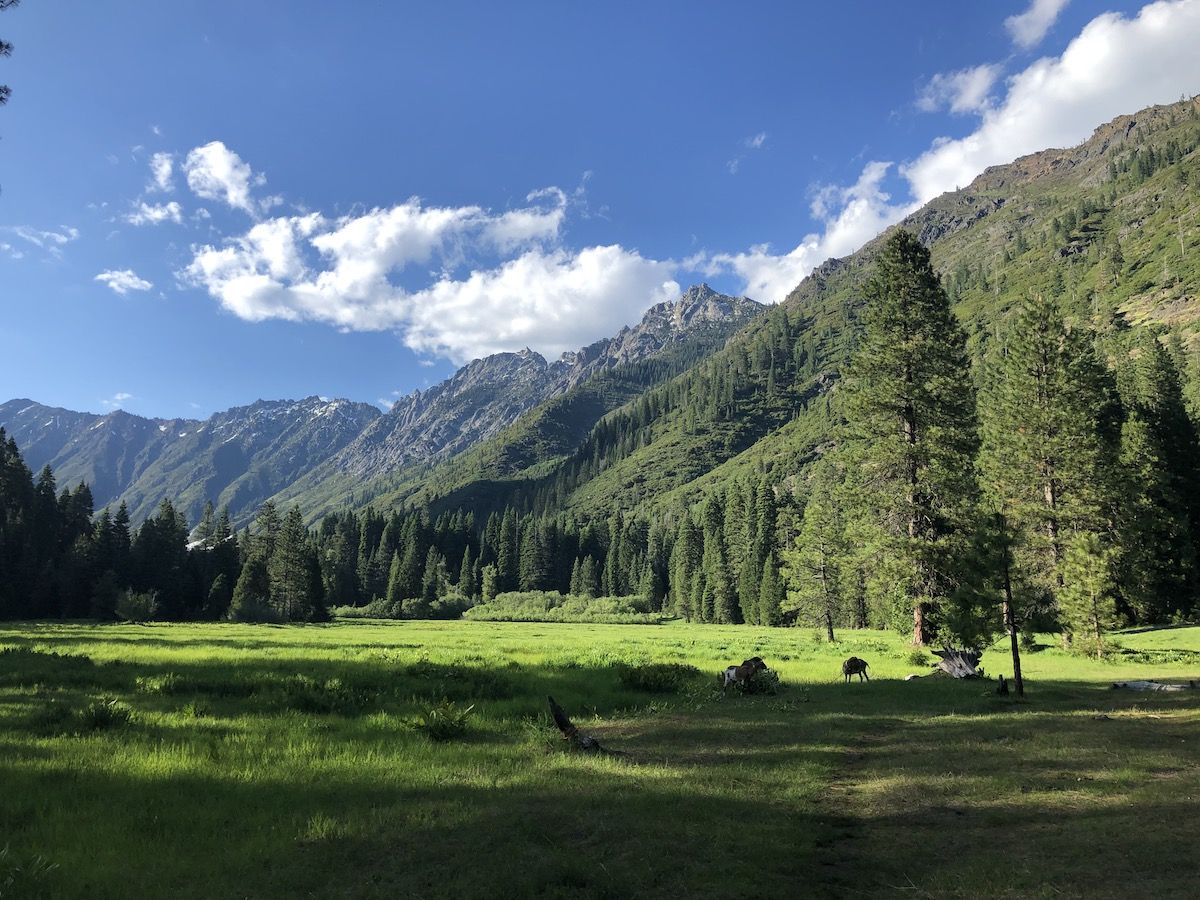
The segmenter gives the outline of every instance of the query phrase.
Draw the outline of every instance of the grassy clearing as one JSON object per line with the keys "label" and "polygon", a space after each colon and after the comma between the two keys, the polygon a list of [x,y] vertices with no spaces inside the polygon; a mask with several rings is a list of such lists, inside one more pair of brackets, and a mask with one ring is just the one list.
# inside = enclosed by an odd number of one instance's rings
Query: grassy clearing
{"label": "grassy clearing", "polygon": [[[1044,649],[1024,659],[1032,696],[1025,702],[996,697],[987,684],[900,679],[920,669],[898,637],[878,632],[850,633],[832,649],[805,632],[670,624],[658,627],[467,622],[404,622],[318,626],[151,625],[139,626],[15,625],[0,632],[0,847],[0,897],[590,896],[882,896],[1194,896],[1200,772],[1200,695],[1130,695],[1106,689],[1113,679],[1200,677],[1200,628],[1121,635],[1126,652],[1102,663]],[[777,696],[722,696],[715,688],[718,669],[751,655],[762,655],[784,680]],[[545,715],[545,696],[552,693],[584,729],[624,754],[600,759],[566,753]],[[853,654],[870,660],[872,682],[841,685],[839,660]],[[420,724],[473,707],[464,727],[434,735]],[[1008,673],[1001,651],[985,654],[985,669]]]}

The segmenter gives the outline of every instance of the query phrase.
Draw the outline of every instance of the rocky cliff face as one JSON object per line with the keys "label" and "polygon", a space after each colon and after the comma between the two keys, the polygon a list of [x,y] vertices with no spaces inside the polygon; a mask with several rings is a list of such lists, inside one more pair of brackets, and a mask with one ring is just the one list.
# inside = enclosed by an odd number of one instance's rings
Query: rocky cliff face
{"label": "rocky cliff face", "polygon": [[263,401],[221,412],[206,420],[148,419],[117,410],[106,415],[72,412],[18,399],[0,406],[0,425],[16,440],[28,465],[36,471],[49,463],[60,487],[85,480],[91,487],[97,508],[126,502],[135,522],[151,515],[163,498],[170,498],[194,523],[207,499],[229,507],[236,518],[245,518],[265,499],[342,448],[381,413],[369,404],[312,397],[297,401]]}
{"label": "rocky cliff face", "polygon": [[692,287],[676,301],[658,304],[647,311],[638,324],[551,362],[532,350],[497,354],[469,363],[443,383],[400,399],[389,413],[369,425],[359,437],[330,461],[331,469],[359,477],[370,477],[418,463],[448,457],[492,436],[515,421],[522,413],[613,367],[646,359],[672,345],[716,332],[730,335],[764,308],[753,300],[722,295],[703,284]]}

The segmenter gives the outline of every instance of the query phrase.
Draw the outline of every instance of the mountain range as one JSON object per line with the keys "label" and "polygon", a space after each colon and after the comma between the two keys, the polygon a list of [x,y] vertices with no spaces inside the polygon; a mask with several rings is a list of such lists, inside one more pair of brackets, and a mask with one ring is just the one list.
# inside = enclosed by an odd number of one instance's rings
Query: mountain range
{"label": "mountain range", "polygon": [[[498,433],[531,408],[550,399],[579,392],[582,385],[628,379],[641,389],[711,352],[764,308],[750,299],[724,296],[700,284],[676,300],[651,307],[637,325],[550,362],[532,350],[495,354],[468,364],[442,383],[398,400],[386,414],[370,404],[314,397],[297,400],[264,401],[220,412],[205,420],[143,418],[118,410],[104,415],[76,412],[17,398],[0,406],[0,424],[17,442],[31,468],[52,467],[60,484],[89,483],[98,508],[126,502],[134,522],[149,516],[166,496],[194,523],[207,500],[229,508],[235,522],[246,522],[262,502],[283,492],[285,500],[320,487],[328,492],[335,483],[358,486],[461,452]],[[337,502],[353,502],[358,491],[350,487],[337,496]]]}
{"label": "mountain range", "polygon": [[[0,424],[15,438],[31,467],[51,464],[62,482],[89,481],[99,506],[126,500],[135,518],[147,516],[164,495],[179,501],[193,522],[206,497],[228,506],[242,523],[265,498],[300,506],[310,520],[337,508],[412,504],[485,513],[508,505],[596,514],[615,509],[670,509],[744,477],[765,475],[783,487],[801,489],[805,464],[830,444],[834,419],[829,400],[855,340],[865,281],[885,234],[853,254],[818,266],[783,302],[769,308],[698,285],[674,302],[653,307],[638,325],[551,362],[528,350],[476,359],[442,384],[399,400],[388,413],[346,400],[263,401],[197,421],[144,419],[118,411],[102,416],[50,408],[22,399],[0,405]],[[1039,292],[1060,297],[1067,311],[1102,330],[1152,327],[1162,332],[1179,361],[1190,402],[1200,409],[1200,200],[1200,101],[1195,98],[1116,118],[1074,148],[1045,150],[987,170],[967,186],[934,199],[899,223],[927,245],[979,359],[1019,300]]]}

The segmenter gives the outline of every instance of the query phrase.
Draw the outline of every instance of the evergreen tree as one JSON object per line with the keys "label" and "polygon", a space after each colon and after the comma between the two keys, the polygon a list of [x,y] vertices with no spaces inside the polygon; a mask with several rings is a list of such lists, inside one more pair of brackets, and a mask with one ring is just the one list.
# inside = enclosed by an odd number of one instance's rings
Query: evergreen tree
{"label": "evergreen tree", "polygon": [[274,544],[274,551],[268,562],[271,605],[283,621],[301,621],[309,619],[312,615],[317,598],[311,595],[312,586],[309,579],[308,536],[299,507],[294,505],[284,517]]}
{"label": "evergreen tree", "polygon": [[499,578],[498,569],[495,564],[488,564],[483,567],[481,575],[481,593],[482,601],[485,603],[495,599],[499,592]]}
{"label": "evergreen tree", "polygon": [[1073,649],[1100,657],[1104,648],[1104,633],[1116,625],[1118,620],[1116,609],[1114,567],[1116,554],[1113,548],[1105,546],[1100,536],[1093,532],[1082,532],[1072,536],[1065,549],[1064,570],[1064,586],[1058,596],[1059,610]]}
{"label": "evergreen tree", "polygon": [[970,513],[976,492],[972,464],[978,443],[975,416],[975,395],[968,369],[965,334],[953,316],[948,298],[931,266],[929,253],[911,233],[900,230],[884,243],[867,289],[861,341],[847,372],[844,385],[845,441],[863,515],[885,564],[878,570],[892,589],[898,584],[910,602],[913,642],[922,645],[932,636],[928,618],[940,600],[958,588],[969,562]]}
{"label": "evergreen tree", "polygon": [[594,557],[589,555],[584,557],[580,567],[579,580],[579,594],[585,597],[593,598],[599,595],[599,578]]}
{"label": "evergreen tree", "polygon": [[1154,333],[1146,329],[1137,339],[1132,359],[1119,374],[1118,383],[1126,415],[1121,434],[1120,459],[1125,488],[1117,513],[1120,544],[1117,567],[1122,603],[1138,623],[1164,622],[1173,614],[1184,615],[1194,607],[1197,590],[1197,514],[1200,509],[1196,460],[1200,458],[1200,448],[1195,427],[1186,412],[1179,375],[1169,353],[1160,345]]}
{"label": "evergreen tree", "polygon": [[387,578],[386,595],[386,601],[393,610],[393,615],[399,615],[405,599],[405,583],[401,558],[398,551],[394,551],[392,557]]}
{"label": "evergreen tree", "polygon": [[500,526],[498,538],[496,566],[497,590],[501,592],[517,590],[519,582],[519,558],[518,527],[516,517],[511,508],[506,508]]}
{"label": "evergreen tree", "polygon": [[468,600],[475,597],[478,593],[478,586],[475,580],[476,567],[471,547],[468,543],[464,551],[459,571],[458,590]]}
{"label": "evergreen tree", "polygon": [[207,617],[216,620],[223,618],[227,613],[232,601],[232,591],[226,573],[219,573],[211,583],[206,600],[205,609]]}
{"label": "evergreen tree", "polygon": [[1055,302],[1039,298],[1022,305],[988,373],[984,404],[983,443],[980,466],[993,509],[1004,517],[1012,534],[1012,566],[1032,594],[1024,605],[1035,606],[1054,602],[1066,582],[1063,566],[1064,535],[1104,529],[1113,500],[1118,416],[1110,377],[1097,358],[1089,331],[1066,324]]}
{"label": "evergreen tree", "polygon": [[783,616],[783,606],[786,590],[778,565],[773,555],[769,554],[764,561],[761,575],[757,619],[757,624],[773,626],[781,625]]}
{"label": "evergreen tree", "polygon": [[422,580],[422,586],[419,609],[414,611],[415,617],[426,618],[430,616],[433,606],[444,593],[446,578],[446,568],[444,559],[437,548],[431,546],[428,552]]}
{"label": "evergreen tree", "polygon": [[845,544],[845,526],[835,487],[834,467],[827,458],[818,463],[810,496],[804,511],[802,526],[794,546],[783,554],[789,584],[784,611],[796,614],[797,618],[822,626],[829,642],[835,641],[834,625],[843,618],[843,566],[847,551]]}
{"label": "evergreen tree", "polygon": [[260,621],[271,611],[270,602],[271,584],[266,560],[257,548],[246,560],[234,589],[228,615],[234,621]]}

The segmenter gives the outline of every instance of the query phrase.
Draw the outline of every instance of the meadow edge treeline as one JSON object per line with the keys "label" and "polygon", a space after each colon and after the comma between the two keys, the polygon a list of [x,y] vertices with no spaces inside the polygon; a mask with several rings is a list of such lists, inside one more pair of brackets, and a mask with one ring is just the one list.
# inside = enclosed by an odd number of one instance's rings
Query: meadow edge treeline
{"label": "meadow edge treeline", "polygon": [[208,508],[193,530],[168,500],[136,530],[124,508],[95,515],[87,484],[59,492],[48,466],[35,480],[13,441],[0,435],[0,615],[6,618],[85,617],[285,621],[325,619],[331,609],[396,617],[452,617],[507,592],[556,592],[578,598],[641,597],[635,609],[703,622],[817,626],[833,639],[835,628],[879,626],[911,630],[916,643],[944,637],[972,641],[1005,629],[1056,629],[1088,650],[1099,649],[1105,631],[1118,623],[1151,624],[1191,617],[1200,585],[1200,442],[1182,394],[1183,347],[1098,305],[1090,318],[1066,313],[1052,296],[1033,296],[1009,314],[981,356],[970,358],[966,337],[925,249],[909,232],[897,231],[884,246],[865,290],[865,306],[852,358],[829,402],[836,436],[812,464],[783,484],[747,477],[689,507],[651,515],[636,510],[583,520],[570,512],[506,508],[480,520],[467,508],[431,516],[426,508],[337,512],[308,530],[299,510],[263,505],[252,528],[236,533],[227,514]]}

